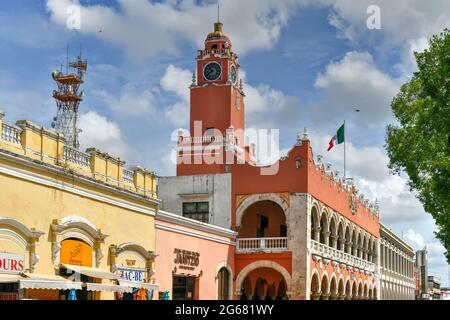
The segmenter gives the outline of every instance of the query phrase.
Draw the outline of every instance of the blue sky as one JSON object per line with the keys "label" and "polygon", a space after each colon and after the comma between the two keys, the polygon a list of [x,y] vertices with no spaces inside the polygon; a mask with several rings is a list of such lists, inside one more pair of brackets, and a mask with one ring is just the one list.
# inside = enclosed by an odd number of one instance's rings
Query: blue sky
{"label": "blue sky", "polygon": [[[333,169],[343,172],[342,147],[325,154],[328,141],[343,121],[347,120],[348,156],[348,171],[354,177],[359,188],[371,199],[380,201],[382,220],[416,249],[427,245],[430,251],[430,270],[447,282],[447,267],[442,254],[444,250],[433,236],[434,222],[406,187],[406,177],[391,176],[386,166],[387,158],[383,148],[386,124],[395,122],[388,106],[401,84],[408,80],[415,68],[412,51],[426,49],[428,38],[448,25],[450,9],[448,1],[433,0],[429,2],[414,0],[406,1],[286,0],[282,1],[260,0],[221,0],[221,14],[225,32],[230,36],[245,74],[247,127],[280,129],[280,146],[283,151],[291,147],[298,133],[308,126],[315,154],[325,155],[325,160],[333,163]],[[174,167],[169,160],[174,143],[170,140],[172,131],[188,125],[188,88],[195,65],[195,56],[216,18],[216,1],[136,0],[87,1],[63,0],[0,1],[0,108],[6,111],[6,120],[10,122],[25,118],[49,127],[57,109],[50,93],[56,88],[50,74],[63,63],[68,45],[72,56],[77,55],[81,44],[89,65],[84,88],[86,95],[81,107],[82,147],[95,146],[124,158],[129,165],[139,164],[155,170],[161,175],[174,174]],[[381,11],[381,29],[371,30],[366,27],[367,9],[370,4],[377,4]],[[73,31],[67,28],[67,7],[76,4],[81,10],[81,28]]]}

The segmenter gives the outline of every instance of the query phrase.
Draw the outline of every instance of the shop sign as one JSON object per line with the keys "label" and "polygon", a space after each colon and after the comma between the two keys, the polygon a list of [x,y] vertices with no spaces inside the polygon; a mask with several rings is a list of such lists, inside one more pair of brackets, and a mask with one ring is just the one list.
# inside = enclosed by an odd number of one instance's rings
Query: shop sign
{"label": "shop sign", "polygon": [[18,300],[18,293],[13,293],[15,292],[9,293],[5,292],[1,292],[0,295],[0,301],[5,301]]}
{"label": "shop sign", "polygon": [[175,257],[174,261],[177,266],[181,269],[190,270],[194,270],[199,264],[199,259],[200,255],[198,252],[194,252],[186,250],[179,249],[175,248],[174,251]]}
{"label": "shop sign", "polygon": [[132,282],[144,282],[145,274],[145,270],[137,269],[131,269],[117,268],[119,276],[122,280],[124,280]]}
{"label": "shop sign", "polygon": [[21,254],[1,253],[0,254],[0,273],[20,273],[24,272],[25,262],[25,256]]}
{"label": "shop sign", "polygon": [[92,267],[93,263],[93,250],[91,246],[82,241],[69,239],[62,241],[61,246],[61,259],[60,257],[61,263],[67,264],[88,267]]}

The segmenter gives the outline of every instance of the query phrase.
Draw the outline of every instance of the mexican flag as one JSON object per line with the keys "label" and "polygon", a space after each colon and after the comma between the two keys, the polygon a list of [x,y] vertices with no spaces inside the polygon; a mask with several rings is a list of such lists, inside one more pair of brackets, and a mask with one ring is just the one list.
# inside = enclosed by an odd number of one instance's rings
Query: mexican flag
{"label": "mexican flag", "polygon": [[338,130],[336,134],[336,136],[335,134],[331,140],[330,139],[329,146],[327,152],[331,150],[335,145],[343,143],[345,140],[345,124],[343,124]]}

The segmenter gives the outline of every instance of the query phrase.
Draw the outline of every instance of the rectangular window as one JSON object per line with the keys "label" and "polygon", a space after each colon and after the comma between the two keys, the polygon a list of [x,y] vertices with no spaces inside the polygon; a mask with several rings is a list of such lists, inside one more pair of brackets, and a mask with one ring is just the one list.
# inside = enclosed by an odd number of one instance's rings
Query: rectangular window
{"label": "rectangular window", "polygon": [[201,222],[208,223],[209,221],[209,203],[207,202],[191,202],[187,203],[183,203],[183,216],[187,218],[193,219]]}

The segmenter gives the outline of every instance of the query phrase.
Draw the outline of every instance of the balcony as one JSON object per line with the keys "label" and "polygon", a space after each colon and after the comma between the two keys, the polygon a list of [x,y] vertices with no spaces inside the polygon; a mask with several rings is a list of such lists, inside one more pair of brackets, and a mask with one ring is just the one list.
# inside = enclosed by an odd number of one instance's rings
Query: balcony
{"label": "balcony", "polygon": [[66,146],[64,146],[64,158],[65,160],[76,164],[83,167],[89,167],[90,165],[90,155],[86,153],[84,153],[76,149]]}
{"label": "balcony", "polygon": [[4,123],[3,122],[2,129],[1,138],[2,140],[17,144],[21,144],[21,128],[20,128],[16,126]]}
{"label": "balcony", "polygon": [[237,241],[236,253],[261,253],[276,252],[280,252],[287,251],[287,237],[271,237],[269,238],[238,238]]}
{"label": "balcony", "polygon": [[329,259],[339,263],[345,264],[345,265],[365,270],[366,271],[374,273],[376,272],[376,264],[363,259],[344,252],[340,250],[336,249],[311,239],[310,242],[310,253],[320,256],[325,259]]}

